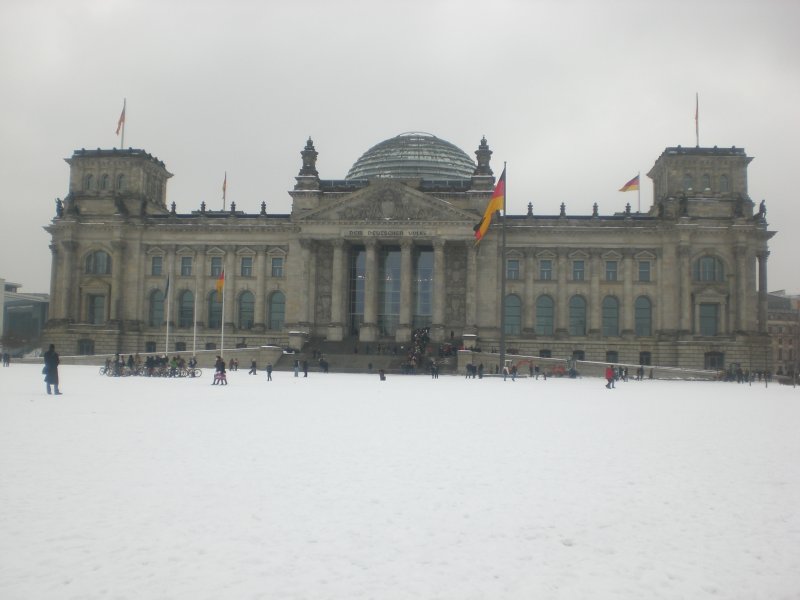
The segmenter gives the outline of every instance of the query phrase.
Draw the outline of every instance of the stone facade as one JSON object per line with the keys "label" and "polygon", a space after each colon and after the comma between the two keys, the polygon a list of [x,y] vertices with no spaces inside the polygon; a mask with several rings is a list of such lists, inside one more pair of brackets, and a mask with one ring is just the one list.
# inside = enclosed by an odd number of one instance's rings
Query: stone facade
{"label": "stone facade", "polygon": [[[504,229],[497,218],[478,246],[472,232],[491,195],[494,182],[488,146],[482,139],[472,178],[449,180],[385,176],[368,180],[320,180],[315,168],[317,152],[310,139],[303,151],[290,214],[246,214],[238,210],[178,212],[166,203],[166,183],[171,175],[159,160],[140,150],[79,150],[67,161],[71,166],[70,191],[47,230],[52,236],[51,309],[44,342],[55,343],[64,354],[187,350],[218,347],[224,322],[225,347],[275,345],[298,347],[311,340],[407,343],[416,327],[429,327],[432,340],[494,349],[501,343],[500,307],[506,314],[504,339],[508,348],[524,354],[696,368],[717,368],[767,353],[767,264],[769,239],[764,204],[756,210],[747,190],[747,156],[741,148],[666,148],[649,174],[654,183],[654,199],[648,212],[581,215],[534,215],[508,215]],[[214,288],[224,269],[224,311]],[[169,348],[165,348],[169,320]]]}

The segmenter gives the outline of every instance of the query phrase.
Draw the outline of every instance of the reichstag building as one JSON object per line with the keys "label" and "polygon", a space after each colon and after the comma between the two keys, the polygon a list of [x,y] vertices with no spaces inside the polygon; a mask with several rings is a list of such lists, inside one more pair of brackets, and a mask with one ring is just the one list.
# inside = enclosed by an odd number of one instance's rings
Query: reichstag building
{"label": "reichstag building", "polygon": [[[449,142],[426,133],[406,133],[374,145],[358,158],[343,179],[321,180],[316,169],[317,152],[310,138],[303,149],[289,214],[271,214],[263,202],[259,213],[247,214],[231,206],[219,212],[201,205],[188,213],[178,212],[165,191],[171,174],[162,161],[140,149],[76,150],[70,158],[69,191],[46,230],[52,235],[51,305],[44,340],[68,355],[164,351],[166,320],[170,322],[169,352],[217,349],[224,324],[225,347],[275,345],[298,348],[328,341],[403,344],[417,328],[428,328],[433,342],[497,349],[501,336],[501,305],[505,307],[504,337],[509,353],[695,368],[723,368],[735,362],[758,366],[767,356],[767,269],[769,232],[764,205],[756,206],[746,189],[749,158],[742,148],[666,147],[647,175],[653,180],[654,196],[648,211],[593,214],[535,214],[530,203],[526,214],[508,214],[503,237],[498,215],[478,246],[473,232],[496,185],[489,146],[483,138],[474,152],[475,159]],[[216,288],[224,270],[224,301]]]}

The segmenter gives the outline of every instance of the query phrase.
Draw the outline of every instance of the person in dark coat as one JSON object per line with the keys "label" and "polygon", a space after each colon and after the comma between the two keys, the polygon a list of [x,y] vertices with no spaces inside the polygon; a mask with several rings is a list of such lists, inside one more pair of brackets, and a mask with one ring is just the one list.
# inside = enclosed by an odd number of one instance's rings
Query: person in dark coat
{"label": "person in dark coat", "polygon": [[56,353],[54,344],[50,344],[49,349],[44,355],[44,367],[43,372],[45,376],[45,379],[47,394],[51,394],[51,385],[54,386],[54,391],[55,395],[61,395],[59,388],[59,381],[58,368],[60,361],[58,353]]}
{"label": "person in dark coat", "polygon": [[267,380],[270,381],[272,380],[272,372],[273,368],[271,363],[268,363],[266,369],[267,376]]}
{"label": "person in dark coat", "polygon": [[251,375],[256,375],[257,373],[257,364],[255,359],[254,359],[252,360],[251,361],[251,367],[249,373]]}

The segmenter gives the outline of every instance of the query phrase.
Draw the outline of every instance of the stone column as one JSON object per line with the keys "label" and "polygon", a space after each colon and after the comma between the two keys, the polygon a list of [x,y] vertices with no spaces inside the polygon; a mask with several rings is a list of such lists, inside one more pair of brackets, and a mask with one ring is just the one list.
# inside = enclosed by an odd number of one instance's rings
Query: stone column
{"label": "stone column", "polygon": [[739,244],[734,247],[734,252],[737,266],[735,276],[736,293],[734,295],[734,332],[738,333],[747,331],[747,259],[747,248],[744,244]]}
{"label": "stone column", "polygon": [[601,277],[603,273],[603,262],[599,249],[593,249],[591,253],[589,261],[590,275],[590,291],[587,329],[590,336],[602,336],[602,313],[601,309],[602,303],[600,288]]}
{"label": "stone column", "polygon": [[226,331],[232,332],[235,323],[236,305],[237,301],[236,288],[236,259],[235,246],[230,245],[225,247],[224,268],[225,275],[223,292],[225,301],[225,308],[223,316]]}
{"label": "stone column", "polygon": [[268,262],[266,252],[268,248],[262,247],[257,249],[254,266],[256,277],[256,283],[253,332],[258,333],[264,333],[266,326],[265,286],[267,263]]}
{"label": "stone column", "polygon": [[445,244],[444,240],[438,239],[433,242],[434,250],[434,269],[433,304],[433,324],[430,337],[432,341],[441,342],[445,340],[445,313],[446,291],[446,275]]}
{"label": "stone column", "polygon": [[556,329],[555,333],[557,337],[563,337],[568,335],[569,313],[569,304],[567,285],[566,249],[559,249],[555,263],[557,285],[556,290]]}
{"label": "stone column", "polygon": [[525,257],[523,267],[525,287],[524,298],[522,304],[522,323],[523,331],[526,329],[531,332],[535,331],[535,310],[534,283],[534,267],[535,263],[534,254],[534,250],[529,248],[525,252]]}
{"label": "stone column", "polygon": [[465,311],[466,309],[466,322],[465,333],[477,334],[477,295],[478,283],[477,256],[478,250],[473,241],[465,241],[467,257],[466,288]]}
{"label": "stone column", "polygon": [[366,248],[365,275],[364,321],[361,327],[360,331],[359,340],[367,342],[372,341],[376,341],[378,337],[377,316],[378,272],[377,241],[373,239],[368,239],[365,244]]}
{"label": "stone column", "polygon": [[61,313],[62,305],[62,294],[60,284],[60,275],[63,270],[63,266],[61,262],[63,258],[63,253],[59,251],[58,245],[52,242],[49,246],[51,253],[51,270],[50,287],[49,320],[57,320],[64,317]]}
{"label": "stone column", "polygon": [[327,339],[333,341],[340,341],[344,339],[345,318],[344,313],[346,302],[347,287],[348,283],[346,278],[345,243],[343,239],[336,239],[332,241],[333,252],[332,261],[331,306],[331,321],[328,326]]}
{"label": "stone column", "polygon": [[693,308],[691,304],[691,273],[690,254],[691,250],[689,246],[681,244],[678,249],[679,274],[678,289],[680,290],[679,295],[679,331],[682,333],[689,333],[693,330],[692,319]]}
{"label": "stone column", "polygon": [[193,264],[195,280],[195,299],[196,313],[195,318],[198,330],[204,328],[207,321],[207,307],[208,303],[207,294],[208,291],[207,286],[208,275],[206,272],[206,249],[204,245],[199,245],[194,248],[196,252],[194,264]]}
{"label": "stone column", "polygon": [[400,300],[399,325],[395,336],[397,341],[404,341],[410,339],[413,326],[413,284],[415,277],[412,258],[414,245],[411,239],[402,239],[401,243],[400,272],[401,279]]}
{"label": "stone column", "polygon": [[768,282],[767,273],[767,260],[770,253],[767,250],[757,253],[758,267],[758,333],[767,333],[767,297],[768,291],[767,286]]}
{"label": "stone column", "polygon": [[623,296],[621,304],[621,334],[625,337],[634,337],[634,305],[633,290],[634,268],[634,256],[632,251],[626,250],[623,257]]}
{"label": "stone column", "polygon": [[112,252],[112,282],[110,296],[109,317],[109,321],[117,323],[121,320],[122,314],[122,304],[123,300],[122,289],[125,259],[125,242],[116,240],[111,242]]}
{"label": "stone column", "polygon": [[81,322],[80,307],[80,283],[83,274],[79,264],[78,253],[79,243],[70,240],[61,242],[61,245],[64,251],[63,268],[60,274],[60,282],[59,286],[62,291],[62,305],[61,312],[64,318],[72,322]]}

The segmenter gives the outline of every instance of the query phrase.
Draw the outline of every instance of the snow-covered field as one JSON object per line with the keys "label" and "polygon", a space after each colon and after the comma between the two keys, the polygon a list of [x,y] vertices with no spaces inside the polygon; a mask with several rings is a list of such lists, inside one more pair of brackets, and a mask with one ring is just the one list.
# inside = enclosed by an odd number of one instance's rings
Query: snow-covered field
{"label": "snow-covered field", "polygon": [[539,381],[388,376],[312,374],[306,379],[279,372],[270,383],[243,370],[230,374],[228,387],[211,387],[210,371],[198,381],[100,377],[94,367],[60,367],[63,396],[45,396],[40,366],[13,365],[0,371],[0,592],[2,600],[142,599],[349,599],[765,599],[800,598],[800,387],[630,380],[609,391],[599,379]]}

